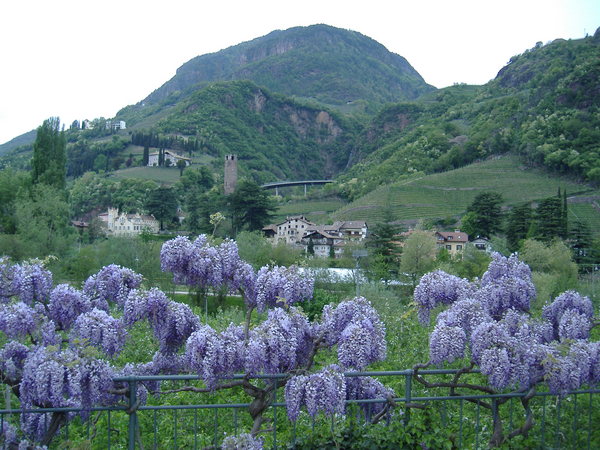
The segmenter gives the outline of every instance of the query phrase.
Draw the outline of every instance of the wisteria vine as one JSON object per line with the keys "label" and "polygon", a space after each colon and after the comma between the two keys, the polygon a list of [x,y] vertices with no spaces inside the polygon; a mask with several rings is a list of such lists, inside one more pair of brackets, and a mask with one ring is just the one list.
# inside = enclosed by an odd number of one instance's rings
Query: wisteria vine
{"label": "wisteria vine", "polygon": [[[359,370],[386,357],[385,328],[376,311],[365,298],[359,297],[326,307],[320,321],[311,322],[298,305],[312,298],[314,281],[295,267],[264,267],[257,271],[239,257],[236,242],[227,240],[214,246],[205,235],[193,239],[178,237],[164,243],[160,256],[162,269],[173,274],[174,281],[201,289],[211,288],[223,292],[238,292],[243,295],[247,313],[245,324],[232,324],[221,332],[204,324],[188,305],[173,301],[158,289],[145,287],[141,276],[130,269],[111,264],[88,278],[80,289],[66,284],[53,285],[53,276],[39,260],[14,264],[6,258],[0,258],[0,330],[6,342],[0,350],[0,381],[10,388],[23,407],[29,410],[68,407],[78,409],[80,418],[87,420],[92,407],[122,403],[130,395],[125,386],[113,381],[118,376],[197,373],[205,387],[187,386],[178,390],[205,392],[224,389],[240,388],[254,400],[249,409],[253,422],[250,434],[225,439],[225,448],[241,441],[259,449],[263,441],[256,437],[265,421],[263,414],[273,400],[275,391],[284,385],[290,420],[295,420],[304,406],[310,415],[343,413],[346,399],[375,398],[392,398],[392,392],[376,381],[366,378],[345,379],[343,370]],[[0,442],[11,445],[26,441],[46,446],[74,413],[22,413],[19,430],[13,423],[4,422]],[[156,343],[156,351],[150,361],[117,367],[114,361],[128,345],[131,329],[141,322],[148,324]],[[339,363],[312,372],[318,350],[336,347]],[[138,384],[137,398],[143,401],[152,393],[168,393],[155,381]],[[281,374],[282,378],[269,382],[251,381],[260,374]],[[252,311],[266,312],[266,319],[250,327]],[[389,405],[383,403],[376,412],[385,413]],[[236,373],[246,374],[243,379],[230,379]]]}
{"label": "wisteria vine", "polygon": [[[421,323],[428,324],[431,311],[442,305],[447,308],[438,314],[429,339],[429,362],[415,366],[417,379],[430,387],[447,385],[428,382],[417,373],[419,369],[432,365],[438,366],[460,360],[468,363],[459,373],[466,373],[476,367],[487,377],[487,385],[466,385],[459,381],[460,375],[450,385],[452,392],[459,387],[467,387],[489,393],[511,389],[522,392],[529,392],[541,383],[546,383],[552,393],[561,395],[585,385],[597,385],[600,381],[600,343],[589,341],[591,328],[599,323],[593,318],[593,307],[590,299],[572,291],[565,292],[544,306],[541,318],[534,318],[530,309],[536,295],[529,267],[514,254],[509,257],[494,253],[488,269],[480,280],[473,282],[439,271],[424,275],[415,290],[414,297]],[[499,445],[509,436],[526,433],[532,424],[527,396],[523,403],[528,415],[525,425],[506,436],[502,429],[500,416],[494,410],[507,400],[500,399],[490,404],[481,401],[477,403],[493,410],[494,428],[491,445]]]}

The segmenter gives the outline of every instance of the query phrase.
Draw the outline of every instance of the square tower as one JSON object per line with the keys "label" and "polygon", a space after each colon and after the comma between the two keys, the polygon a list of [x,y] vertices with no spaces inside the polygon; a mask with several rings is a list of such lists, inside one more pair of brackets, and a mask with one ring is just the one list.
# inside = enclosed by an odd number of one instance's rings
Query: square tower
{"label": "square tower", "polygon": [[225,156],[224,177],[224,194],[228,195],[234,192],[236,187],[237,181],[237,156],[232,154]]}

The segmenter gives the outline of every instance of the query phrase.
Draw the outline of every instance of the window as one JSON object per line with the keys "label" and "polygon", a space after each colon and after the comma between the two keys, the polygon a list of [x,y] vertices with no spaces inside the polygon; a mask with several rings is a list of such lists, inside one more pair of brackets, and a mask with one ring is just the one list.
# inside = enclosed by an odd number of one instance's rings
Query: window
{"label": "window", "polygon": [[458,244],[456,247],[457,250],[462,250],[462,245]]}
{"label": "window", "polygon": [[452,246],[450,245],[446,245],[446,249],[449,250],[453,249],[452,248]]}

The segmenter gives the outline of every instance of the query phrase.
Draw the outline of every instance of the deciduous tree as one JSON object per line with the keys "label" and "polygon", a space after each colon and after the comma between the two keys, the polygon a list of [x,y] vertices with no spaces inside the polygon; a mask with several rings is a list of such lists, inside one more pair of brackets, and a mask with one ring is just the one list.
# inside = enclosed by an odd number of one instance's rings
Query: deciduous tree
{"label": "deciduous tree", "polygon": [[145,205],[149,213],[153,215],[156,219],[160,221],[160,229],[164,230],[164,222],[172,220],[175,216],[177,212],[177,201],[175,193],[173,189],[169,187],[161,186],[150,193]]}
{"label": "deciduous tree", "polygon": [[418,279],[422,275],[432,269],[435,259],[437,247],[436,241],[432,232],[420,230],[415,230],[409,235],[404,244],[401,260],[400,268],[401,272],[409,276],[415,286]]}

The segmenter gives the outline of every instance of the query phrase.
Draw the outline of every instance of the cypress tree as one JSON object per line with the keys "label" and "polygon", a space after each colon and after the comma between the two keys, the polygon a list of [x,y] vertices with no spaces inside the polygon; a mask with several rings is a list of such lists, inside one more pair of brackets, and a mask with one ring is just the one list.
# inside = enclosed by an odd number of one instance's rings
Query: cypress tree
{"label": "cypress tree", "polygon": [[551,197],[542,200],[539,204],[536,213],[537,231],[535,237],[541,241],[548,242],[555,238],[563,236],[564,227],[562,200],[558,197]]}
{"label": "cypress tree", "polygon": [[508,249],[512,252],[518,251],[520,241],[526,238],[532,222],[533,214],[529,203],[524,203],[513,208],[509,214],[507,222],[506,235]]}
{"label": "cypress tree", "polygon": [[44,121],[42,125],[37,129],[36,139],[33,145],[32,169],[31,174],[33,184],[42,183],[64,191],[66,182],[66,139],[64,133],[60,128],[60,121],[58,117],[53,117]]}

